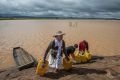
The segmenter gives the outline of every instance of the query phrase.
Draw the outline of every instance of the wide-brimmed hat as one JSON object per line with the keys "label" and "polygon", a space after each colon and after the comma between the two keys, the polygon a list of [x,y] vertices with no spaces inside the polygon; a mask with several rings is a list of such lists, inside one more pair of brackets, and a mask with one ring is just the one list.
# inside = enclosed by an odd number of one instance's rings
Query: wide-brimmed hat
{"label": "wide-brimmed hat", "polygon": [[66,34],[61,31],[59,31],[57,32],[52,36],[55,37],[60,35],[64,35]]}

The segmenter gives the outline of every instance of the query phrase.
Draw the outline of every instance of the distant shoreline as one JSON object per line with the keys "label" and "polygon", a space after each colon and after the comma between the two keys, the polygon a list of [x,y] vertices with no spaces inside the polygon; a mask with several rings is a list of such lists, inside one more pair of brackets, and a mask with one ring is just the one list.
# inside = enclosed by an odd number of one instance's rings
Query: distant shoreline
{"label": "distant shoreline", "polygon": [[110,18],[0,18],[0,20],[120,20],[120,19]]}

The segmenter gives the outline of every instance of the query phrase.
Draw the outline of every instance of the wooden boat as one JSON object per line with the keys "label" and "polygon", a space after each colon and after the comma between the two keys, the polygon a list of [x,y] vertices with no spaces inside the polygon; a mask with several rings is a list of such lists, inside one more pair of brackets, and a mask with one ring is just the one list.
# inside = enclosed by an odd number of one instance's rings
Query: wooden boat
{"label": "wooden boat", "polygon": [[13,48],[13,56],[14,60],[16,63],[18,69],[20,70],[32,67],[34,66],[36,62],[35,58],[22,48],[20,47],[15,47],[17,48]]}

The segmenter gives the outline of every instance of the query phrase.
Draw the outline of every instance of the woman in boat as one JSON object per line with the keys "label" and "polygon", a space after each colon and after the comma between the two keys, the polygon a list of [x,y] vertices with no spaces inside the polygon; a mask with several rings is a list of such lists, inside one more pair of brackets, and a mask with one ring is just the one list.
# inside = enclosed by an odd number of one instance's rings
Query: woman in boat
{"label": "woman in boat", "polygon": [[46,50],[44,55],[42,67],[44,67],[46,59],[47,54],[50,52],[49,59],[48,57],[49,66],[53,68],[54,70],[55,68],[55,72],[59,71],[59,69],[61,62],[63,54],[64,53],[66,59],[69,60],[69,59],[66,53],[65,46],[65,41],[63,39],[63,35],[64,35],[66,34],[62,33],[62,31],[58,31],[54,36],[55,39],[52,41],[50,43],[47,49]]}

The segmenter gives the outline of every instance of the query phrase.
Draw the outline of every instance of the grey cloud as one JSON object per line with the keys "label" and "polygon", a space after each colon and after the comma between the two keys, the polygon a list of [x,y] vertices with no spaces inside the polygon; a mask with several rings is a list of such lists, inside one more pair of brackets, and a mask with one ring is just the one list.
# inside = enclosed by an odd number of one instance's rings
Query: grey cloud
{"label": "grey cloud", "polygon": [[0,3],[0,14],[14,14],[19,15],[36,16],[50,16],[57,17],[55,16],[68,17],[83,17],[88,18],[86,17],[97,18],[120,18],[120,0],[1,0]]}

